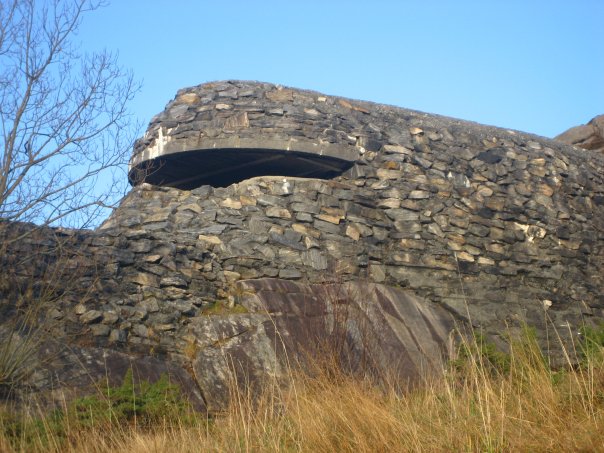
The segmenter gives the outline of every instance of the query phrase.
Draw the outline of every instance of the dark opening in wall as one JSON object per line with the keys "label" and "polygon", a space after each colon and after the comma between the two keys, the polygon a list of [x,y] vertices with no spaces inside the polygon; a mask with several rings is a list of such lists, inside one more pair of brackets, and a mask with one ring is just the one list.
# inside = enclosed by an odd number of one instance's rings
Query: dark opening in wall
{"label": "dark opening in wall", "polygon": [[145,182],[155,185],[173,187],[185,190],[189,190],[205,185],[224,187],[256,176],[281,176],[329,179],[337,176],[351,167],[354,162],[333,157],[301,152],[269,149],[209,149],[169,154],[145,161],[129,171],[129,181],[133,186]]}

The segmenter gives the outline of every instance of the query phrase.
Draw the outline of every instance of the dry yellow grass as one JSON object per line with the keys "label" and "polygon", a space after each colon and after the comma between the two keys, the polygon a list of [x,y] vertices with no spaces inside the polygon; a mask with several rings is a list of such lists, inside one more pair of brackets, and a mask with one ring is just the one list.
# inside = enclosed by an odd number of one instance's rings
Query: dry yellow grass
{"label": "dry yellow grass", "polygon": [[[244,392],[236,392],[227,413],[207,423],[202,420],[194,427],[174,421],[147,431],[128,426],[68,431],[69,445],[55,441],[44,447],[43,451],[88,453],[97,452],[265,452],[358,452],[421,451],[432,452],[465,451],[489,452],[510,451],[604,451],[604,367],[601,360],[592,360],[579,369],[553,373],[546,364],[534,343],[512,345],[512,352],[505,366],[495,367],[471,345],[460,364],[449,369],[443,378],[430,380],[410,391],[403,393],[396,391],[393,385],[377,386],[366,380],[319,366],[312,376],[293,373],[287,390],[275,385],[268,386],[258,399]],[[32,445],[11,447],[7,439],[0,437],[0,451],[31,451]]]}

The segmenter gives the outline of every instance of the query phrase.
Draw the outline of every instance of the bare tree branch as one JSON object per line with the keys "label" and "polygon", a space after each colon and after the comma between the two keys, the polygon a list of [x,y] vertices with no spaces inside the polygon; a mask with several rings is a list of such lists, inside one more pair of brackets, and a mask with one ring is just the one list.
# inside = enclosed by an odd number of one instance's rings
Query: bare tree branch
{"label": "bare tree branch", "polygon": [[[101,7],[103,2],[96,0],[5,0],[0,3],[0,170],[0,220],[28,221],[43,224],[59,223],[69,227],[94,224],[106,206],[111,206],[123,192],[126,180],[120,173],[121,181],[116,179],[116,173],[125,167],[136,131],[126,107],[138,89],[131,73],[123,70],[117,63],[116,56],[106,51],[82,56],[72,41],[84,15]],[[101,180],[106,184],[107,191],[98,190]]]}

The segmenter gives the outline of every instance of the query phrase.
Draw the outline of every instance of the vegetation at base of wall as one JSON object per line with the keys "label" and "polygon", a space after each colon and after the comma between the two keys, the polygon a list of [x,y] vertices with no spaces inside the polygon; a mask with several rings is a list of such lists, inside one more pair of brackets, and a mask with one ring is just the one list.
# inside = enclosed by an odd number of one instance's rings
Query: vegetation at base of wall
{"label": "vegetation at base of wall", "polygon": [[135,384],[132,371],[128,370],[121,385],[116,387],[107,387],[102,395],[93,395],[77,399],[70,405],[68,417],[84,427],[91,427],[101,424],[134,424],[142,428],[146,428],[162,423],[167,419],[182,419],[191,413],[191,409],[182,395],[178,386],[171,383],[166,375],[162,375],[156,382],[150,383],[144,380]]}
{"label": "vegetation at base of wall", "polygon": [[134,384],[130,374],[119,387],[104,389],[103,394],[77,400],[66,411],[53,413],[41,418],[14,418],[3,414],[0,437],[0,451],[99,452],[297,451],[320,452],[342,451],[359,452],[392,451],[595,451],[604,449],[604,364],[600,359],[603,347],[596,340],[604,338],[604,327],[583,332],[584,343],[591,345],[580,366],[554,371],[548,367],[531,331],[525,329],[520,338],[509,338],[509,354],[501,355],[481,335],[471,335],[461,341],[460,353],[441,377],[427,377],[422,385],[401,394],[396,384],[376,386],[371,379],[335,371],[329,359],[318,360],[312,375],[292,372],[288,388],[269,382],[263,392],[254,394],[241,390],[233,392],[230,410],[209,421],[205,415],[191,413],[175,388],[164,379],[154,384]]}
{"label": "vegetation at base of wall", "polygon": [[596,327],[585,326],[580,329],[580,334],[582,338],[580,349],[582,360],[582,364],[585,368],[586,364],[604,362],[604,323]]}
{"label": "vegetation at base of wall", "polygon": [[[456,369],[461,370],[474,360],[479,360],[481,367],[492,373],[504,373],[509,372],[511,363],[511,356],[497,349],[496,345],[487,339],[485,335],[479,332],[473,332],[471,339],[463,338],[458,347],[456,357],[450,361],[450,365]],[[530,334],[528,330],[524,334],[526,335]]]}
{"label": "vegetation at base of wall", "polygon": [[128,370],[121,384],[117,386],[108,386],[98,393],[76,399],[63,409],[58,409],[38,417],[7,411],[0,412],[0,451],[11,451],[1,448],[7,444],[16,451],[46,450],[53,451],[56,447],[66,448],[72,441],[91,432],[96,433],[100,431],[111,433],[131,430],[140,431],[153,430],[177,421],[179,426],[191,427],[202,421],[182,395],[179,387],[171,383],[166,375],[162,375],[156,382],[152,383],[144,380],[135,383],[132,370]]}

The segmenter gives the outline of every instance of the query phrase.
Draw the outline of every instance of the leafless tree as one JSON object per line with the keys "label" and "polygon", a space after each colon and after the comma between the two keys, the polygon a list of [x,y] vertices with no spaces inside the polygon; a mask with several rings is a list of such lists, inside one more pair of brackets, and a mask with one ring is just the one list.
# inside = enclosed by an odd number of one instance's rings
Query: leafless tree
{"label": "leafless tree", "polygon": [[126,177],[122,174],[136,131],[127,107],[138,88],[132,74],[119,66],[115,55],[106,51],[90,54],[80,52],[74,38],[83,16],[103,6],[101,0],[0,0],[0,169],[0,219],[77,227],[94,225],[106,208],[117,200],[116,195],[123,193]]}

